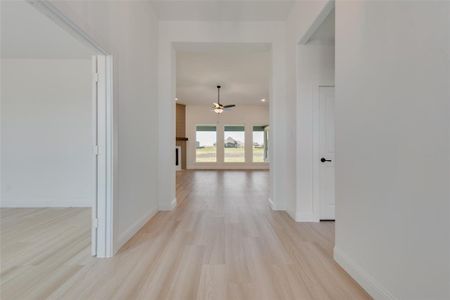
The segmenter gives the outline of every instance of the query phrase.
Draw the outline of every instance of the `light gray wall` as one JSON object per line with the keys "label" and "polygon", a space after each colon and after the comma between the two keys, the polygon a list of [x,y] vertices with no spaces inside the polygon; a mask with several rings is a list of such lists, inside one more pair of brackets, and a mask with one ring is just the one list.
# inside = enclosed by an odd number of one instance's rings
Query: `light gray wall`
{"label": "light gray wall", "polygon": [[38,10],[25,0],[2,0],[0,3],[0,31],[1,37],[0,52],[1,58],[14,59],[26,59],[30,58],[35,59],[85,59],[90,57],[95,52],[86,45],[82,43],[60,26],[56,25],[53,20]]}
{"label": "light gray wall", "polygon": [[336,259],[377,299],[450,299],[450,118],[449,3],[441,1],[337,1],[336,6],[336,230]]}
{"label": "light gray wall", "polygon": [[114,72],[113,76],[114,126],[115,142],[114,157],[114,242],[116,250],[137,232],[148,219],[155,214],[158,209],[157,196],[157,142],[158,138],[157,75],[157,62],[158,22],[150,3],[143,1],[65,1],[51,0],[52,4],[112,55]]}
{"label": "light gray wall", "polygon": [[93,120],[91,59],[1,59],[1,66],[1,206],[14,207],[68,207],[91,207],[94,194],[93,153]]}

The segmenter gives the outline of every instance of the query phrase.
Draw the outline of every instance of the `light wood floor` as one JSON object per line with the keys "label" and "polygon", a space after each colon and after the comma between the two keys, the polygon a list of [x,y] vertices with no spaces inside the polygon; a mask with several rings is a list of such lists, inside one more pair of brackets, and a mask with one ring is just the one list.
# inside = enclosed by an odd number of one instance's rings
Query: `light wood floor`
{"label": "light wood floor", "polygon": [[1,209],[1,299],[178,299],[182,300],[197,299],[294,299],[298,300],[317,299],[371,299],[332,259],[334,224],[330,222],[320,223],[295,223],[283,212],[272,212],[267,204],[268,190],[268,171],[183,171],[177,173],[177,189],[178,207],[173,211],[159,213],[111,259],[97,259],[89,257],[89,209]]}

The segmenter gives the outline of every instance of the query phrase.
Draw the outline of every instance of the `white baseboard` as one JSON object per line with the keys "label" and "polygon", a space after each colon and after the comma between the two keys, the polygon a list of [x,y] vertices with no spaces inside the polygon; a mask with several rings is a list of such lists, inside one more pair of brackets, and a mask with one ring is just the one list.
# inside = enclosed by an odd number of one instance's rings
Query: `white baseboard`
{"label": "white baseboard", "polygon": [[164,204],[159,206],[159,210],[162,211],[168,211],[172,210],[176,207],[177,203],[177,199],[175,198],[169,203],[171,204]]}
{"label": "white baseboard", "polygon": [[291,210],[286,210],[287,213],[290,217],[292,219],[295,221],[296,221],[296,217],[294,212],[293,214]]}
{"label": "white baseboard", "polygon": [[380,284],[378,281],[369,274],[359,265],[352,260],[350,258],[337,248],[335,246],[334,251],[334,258],[337,263],[357,282],[366,290],[369,295],[375,299],[380,300],[397,300],[397,298]]}
{"label": "white baseboard", "polygon": [[275,205],[271,198],[268,198],[269,205],[272,210],[277,210]]}
{"label": "white baseboard", "polygon": [[69,201],[65,202],[55,201],[38,201],[40,202],[32,201],[0,201],[0,208],[48,208],[46,207],[53,208],[71,208],[69,207],[84,208],[84,207],[88,208],[92,207],[92,201],[88,200],[78,200],[74,201]]}
{"label": "white baseboard", "polygon": [[295,217],[295,221],[298,222],[319,222],[320,220],[311,212],[306,212],[308,213],[302,212],[297,212]]}
{"label": "white baseboard", "polygon": [[115,250],[114,253],[117,253],[118,250],[136,234],[157,212],[157,210],[154,210],[144,216],[129,227],[126,231],[121,234],[120,235],[118,239],[114,250]]}

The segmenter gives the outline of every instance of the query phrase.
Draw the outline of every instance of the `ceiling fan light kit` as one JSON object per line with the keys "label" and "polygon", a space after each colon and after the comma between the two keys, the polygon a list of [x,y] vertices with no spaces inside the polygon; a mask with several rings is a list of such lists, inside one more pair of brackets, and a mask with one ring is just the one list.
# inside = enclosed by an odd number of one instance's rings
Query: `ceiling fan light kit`
{"label": "ceiling fan light kit", "polygon": [[236,105],[233,104],[229,105],[224,105],[220,103],[220,90],[221,86],[219,85],[217,85],[218,93],[218,98],[217,103],[213,103],[213,110],[216,114],[220,114],[224,112],[225,109],[230,109],[236,106]]}
{"label": "ceiling fan light kit", "polygon": [[213,111],[218,114],[221,114],[223,111],[223,109],[221,108],[214,108]]}

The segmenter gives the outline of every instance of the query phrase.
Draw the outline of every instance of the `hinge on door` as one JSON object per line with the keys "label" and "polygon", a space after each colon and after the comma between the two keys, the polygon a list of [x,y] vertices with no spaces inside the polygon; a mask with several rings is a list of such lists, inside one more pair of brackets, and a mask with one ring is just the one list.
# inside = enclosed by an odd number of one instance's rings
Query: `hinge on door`
{"label": "hinge on door", "polygon": [[99,154],[99,149],[98,145],[95,145],[94,148],[94,153],[97,157]]}

